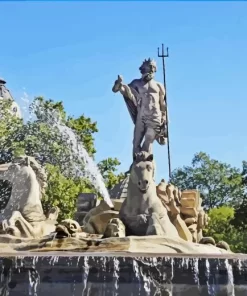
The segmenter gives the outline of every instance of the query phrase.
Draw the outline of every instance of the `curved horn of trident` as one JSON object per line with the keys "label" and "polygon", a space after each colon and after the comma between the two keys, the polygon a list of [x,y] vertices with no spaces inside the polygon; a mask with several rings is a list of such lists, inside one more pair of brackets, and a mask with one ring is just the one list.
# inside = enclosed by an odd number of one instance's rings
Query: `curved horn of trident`
{"label": "curved horn of trident", "polygon": [[169,57],[168,47],[167,46],[166,53],[165,55],[164,48],[164,44],[162,44],[162,52],[160,53],[159,47],[158,50],[158,57],[160,57],[162,58],[163,70],[163,75],[164,83],[165,93],[164,98],[166,111],[167,123],[166,121],[167,127],[167,143],[168,159],[169,177],[170,179],[171,177],[171,166],[170,151],[169,134],[169,125],[168,116],[167,99],[167,92],[166,83],[165,66],[165,58]]}

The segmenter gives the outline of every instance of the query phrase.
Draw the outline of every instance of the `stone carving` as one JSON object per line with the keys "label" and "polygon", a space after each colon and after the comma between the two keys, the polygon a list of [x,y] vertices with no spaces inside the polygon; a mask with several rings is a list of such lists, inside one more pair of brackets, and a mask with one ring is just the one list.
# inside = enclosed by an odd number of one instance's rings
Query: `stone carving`
{"label": "stone carving", "polygon": [[42,195],[46,187],[46,173],[33,157],[20,157],[15,159],[11,163],[0,165],[0,180],[9,180],[12,184],[12,190],[10,199],[6,207],[0,215],[0,221],[2,221],[2,231],[18,237],[31,237],[36,238],[44,236],[55,231],[55,226],[58,213],[58,209],[55,208],[51,210],[47,218],[44,214],[41,202]]}
{"label": "stone carving", "polygon": [[77,200],[77,210],[75,214],[75,219],[78,223],[82,224],[83,222],[83,220],[88,212],[92,209],[96,207],[97,203],[97,198],[96,194],[92,193],[80,193]]}
{"label": "stone carving", "polygon": [[[133,144],[133,155],[142,151],[152,153],[152,145],[155,139],[159,142],[157,143],[164,145],[166,142],[166,128],[167,118],[164,98],[165,94],[164,86],[160,83],[154,80],[154,75],[157,69],[156,62],[153,60],[149,59],[144,61],[139,69],[142,75],[141,79],[135,79],[128,85],[124,84],[122,76],[118,76],[112,89],[115,93],[119,91],[123,96],[128,108],[128,110],[135,125]],[[143,139],[145,140],[142,146],[141,145]]]}
{"label": "stone carving", "polygon": [[180,212],[180,205],[179,198],[181,194],[181,193],[176,187],[171,184],[167,184],[164,179],[158,184],[158,185],[156,189],[158,197],[161,199],[163,206],[167,209],[168,213],[168,215],[171,221],[176,228],[180,237],[187,241],[191,241],[192,243],[192,237],[191,233],[185,223],[181,217]]}
{"label": "stone carving", "polygon": [[[142,78],[133,80],[129,85],[123,84],[123,79],[120,75],[112,88],[113,92],[120,92],[123,96],[135,126],[133,144],[133,161],[125,180],[110,192],[114,207],[112,208],[103,200],[98,203],[96,196],[88,194],[83,194],[78,197],[77,206],[76,220],[66,219],[58,224],[57,220],[59,212],[58,208],[52,208],[46,217],[42,208],[41,199],[46,187],[47,177],[45,171],[34,158],[25,156],[14,159],[11,163],[0,165],[0,179],[10,181],[12,185],[12,191],[10,199],[6,207],[0,215],[1,228],[0,247],[6,248],[6,244],[12,244],[12,250],[22,250],[31,246],[40,250],[41,245],[44,251],[49,251],[53,248],[66,250],[111,251],[162,253],[213,253],[218,254],[231,252],[229,246],[224,242],[215,243],[214,238],[204,237],[202,232],[209,220],[201,205],[202,201],[198,191],[189,190],[181,192],[177,187],[162,180],[157,187],[155,181],[155,164],[152,151],[153,143],[156,139],[160,145],[166,144],[167,132],[167,118],[165,102],[165,90],[162,84],[154,80],[154,75],[157,69],[156,64],[153,60],[149,59],[143,62],[140,68]],[[0,103],[10,94],[6,88],[4,79],[0,79]]]}
{"label": "stone carving", "polygon": [[[203,243],[203,241],[206,241],[206,237],[202,241],[203,236],[202,232],[203,230],[208,224],[209,219],[207,215],[204,211],[201,206],[202,200],[200,197],[200,195],[199,191],[195,190],[186,190],[182,192],[181,200],[180,198],[181,208],[180,206],[182,216],[184,220],[192,235],[193,241],[194,242],[199,242]],[[208,241],[212,241],[210,237]]]}
{"label": "stone carving", "polygon": [[107,203],[103,200],[102,200],[99,205],[90,211],[89,212],[85,217],[83,221],[83,231],[84,231],[91,234],[104,234],[105,231],[109,221],[113,218],[117,218],[120,216],[119,215],[118,211],[112,210]]}
{"label": "stone carving", "polygon": [[[10,109],[10,113],[13,115],[17,116],[17,117],[21,118],[21,113],[20,109],[18,105],[14,100],[9,90],[5,87],[6,81],[2,78],[0,76],[0,103],[2,99],[3,100],[10,100],[12,104]],[[1,111],[0,109],[0,113],[1,115]]]}
{"label": "stone carving", "polygon": [[60,222],[62,223],[58,223],[60,224],[56,226],[56,233],[57,233],[56,237],[71,237],[71,236],[75,237],[77,233],[79,233],[82,231],[80,226],[78,222],[74,220],[70,219],[66,219],[62,221]]}
{"label": "stone carving", "polygon": [[126,175],[125,179],[124,179],[117,184],[111,189],[109,190],[109,194],[111,199],[117,199],[126,198],[127,196],[127,191],[129,178],[129,174],[127,172]]}
{"label": "stone carving", "polygon": [[204,211],[201,206],[202,200],[198,191],[196,190],[188,190],[181,192],[174,185],[165,183],[165,180],[161,180],[156,189],[158,195],[161,200],[163,205],[167,208],[169,217],[171,221],[177,229],[179,236],[187,241],[192,241],[197,243],[208,244],[215,244],[214,240],[209,237],[203,237],[203,230],[208,224],[209,219],[207,215]]}
{"label": "stone carving", "polygon": [[156,186],[153,177],[153,155],[146,152],[142,152],[135,155],[134,161],[131,169],[128,187],[128,194],[122,205],[119,213],[119,217],[125,225],[127,235],[137,235],[139,236],[160,234],[158,235],[168,235],[172,237],[179,237],[176,229],[169,219],[166,208],[163,207],[161,202],[156,193]]}
{"label": "stone carving", "polygon": [[224,241],[219,241],[216,245],[216,247],[223,249],[227,251],[231,251],[230,247],[228,243]]}
{"label": "stone carving", "polygon": [[126,235],[125,231],[125,227],[123,223],[120,219],[116,218],[114,218],[110,220],[107,225],[104,234],[103,238],[116,237],[125,237]]}

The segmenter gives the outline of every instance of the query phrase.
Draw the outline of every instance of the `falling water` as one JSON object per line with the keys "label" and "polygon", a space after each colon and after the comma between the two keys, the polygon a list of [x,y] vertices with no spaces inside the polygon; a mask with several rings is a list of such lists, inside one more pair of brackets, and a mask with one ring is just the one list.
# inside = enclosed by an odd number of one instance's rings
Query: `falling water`
{"label": "falling water", "polygon": [[24,121],[31,121],[35,119],[33,110],[36,108],[44,115],[43,119],[48,125],[52,126],[58,130],[62,138],[67,140],[67,146],[71,148],[72,155],[76,158],[82,161],[84,168],[81,168],[80,164],[74,163],[74,171],[77,176],[84,177],[88,178],[97,191],[101,194],[107,204],[112,208],[113,206],[101,174],[97,165],[92,158],[91,158],[81,142],[78,138],[74,131],[63,123],[60,116],[56,110],[46,110],[44,113],[42,110],[43,106],[40,106],[38,102],[33,102],[33,107],[29,109],[32,111],[27,114],[27,105],[31,106],[28,94],[25,91],[21,100],[22,100],[21,109],[24,116]]}
{"label": "falling water", "polygon": [[135,278],[138,280],[138,294],[136,295],[140,295],[141,289],[141,277],[139,269],[139,266],[136,260],[133,260],[133,269]]}
{"label": "falling water", "polygon": [[68,143],[72,143],[72,149],[73,153],[83,160],[83,161],[85,165],[85,171],[82,171],[79,167],[75,167],[77,171],[82,177],[86,177],[90,179],[90,180],[94,186],[100,193],[103,197],[107,204],[111,207],[113,207],[113,205],[110,199],[109,194],[106,188],[102,177],[97,166],[93,160],[89,155],[86,150],[83,146],[81,142],[79,142],[77,138],[75,133],[68,127],[62,124],[60,120],[56,120],[58,121],[54,121],[55,125],[63,136],[68,136]]}
{"label": "falling water", "polygon": [[231,296],[235,296],[234,285],[234,279],[232,266],[233,265],[229,264],[229,260],[227,259],[225,259],[225,264],[227,272],[227,295]]}
{"label": "falling water", "polygon": [[86,292],[88,278],[89,270],[89,259],[86,255],[84,258],[83,274],[82,275],[82,294],[80,295],[84,295],[85,290]]}
{"label": "falling water", "polygon": [[118,259],[119,258],[114,257],[113,260],[113,268],[114,266],[113,273],[113,296],[118,296],[119,280],[119,263],[120,263]]}
{"label": "falling water", "polygon": [[[247,295],[247,270],[243,268],[244,277],[241,277],[236,271],[239,266],[239,262],[226,259],[210,259],[204,258],[200,259],[192,258],[188,259],[163,257],[156,258],[144,257],[124,257],[78,256],[33,256],[4,259],[0,257],[0,296],[8,296],[17,295],[21,291],[28,291],[25,295],[34,296],[47,296],[49,290],[49,295],[98,296],[154,295],[158,296],[165,295],[179,296],[186,295],[221,296],[240,296]],[[243,265],[246,266],[247,261],[242,260]],[[216,265],[221,272],[215,271]],[[21,272],[15,272],[19,267]],[[49,275],[49,281],[47,282],[47,275]],[[47,284],[50,286],[47,291]],[[198,284],[200,288],[198,291]]]}
{"label": "falling water", "polygon": [[29,294],[27,295],[32,296],[38,296],[37,292],[37,288],[40,281],[40,279],[38,271],[35,269],[29,269],[28,274],[29,272]]}

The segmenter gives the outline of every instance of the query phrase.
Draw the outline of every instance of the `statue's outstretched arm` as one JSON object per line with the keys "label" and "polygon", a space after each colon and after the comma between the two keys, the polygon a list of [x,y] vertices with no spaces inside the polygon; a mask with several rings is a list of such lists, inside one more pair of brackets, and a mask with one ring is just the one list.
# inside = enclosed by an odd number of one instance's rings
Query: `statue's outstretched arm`
{"label": "statue's outstretched arm", "polygon": [[136,106],[137,104],[137,98],[138,94],[136,90],[130,86],[123,83],[123,79],[122,76],[118,75],[118,79],[115,82],[114,87],[113,85],[112,91],[116,93],[117,92],[119,91],[123,96],[128,98],[133,101]]}

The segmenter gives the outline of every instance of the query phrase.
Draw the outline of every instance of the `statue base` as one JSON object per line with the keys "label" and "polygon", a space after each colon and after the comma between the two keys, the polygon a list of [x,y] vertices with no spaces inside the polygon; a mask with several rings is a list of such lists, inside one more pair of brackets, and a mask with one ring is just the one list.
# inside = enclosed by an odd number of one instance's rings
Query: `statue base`
{"label": "statue base", "polygon": [[[135,254],[158,255],[163,256],[169,254],[193,254],[193,256],[197,254],[221,255],[222,254],[233,254],[233,253],[212,245],[206,245],[188,242],[180,238],[173,238],[162,236],[132,236],[120,238],[115,237],[102,239],[102,235],[91,235],[83,233],[78,233],[75,237],[57,238],[53,235],[48,236],[41,239],[30,239],[18,238],[8,235],[0,235],[0,244],[1,252],[9,253],[24,252],[58,252],[58,254],[63,251],[90,253],[99,253],[105,255],[114,253],[116,254],[120,253],[125,255],[130,254]],[[240,255],[237,253],[236,257]]]}

